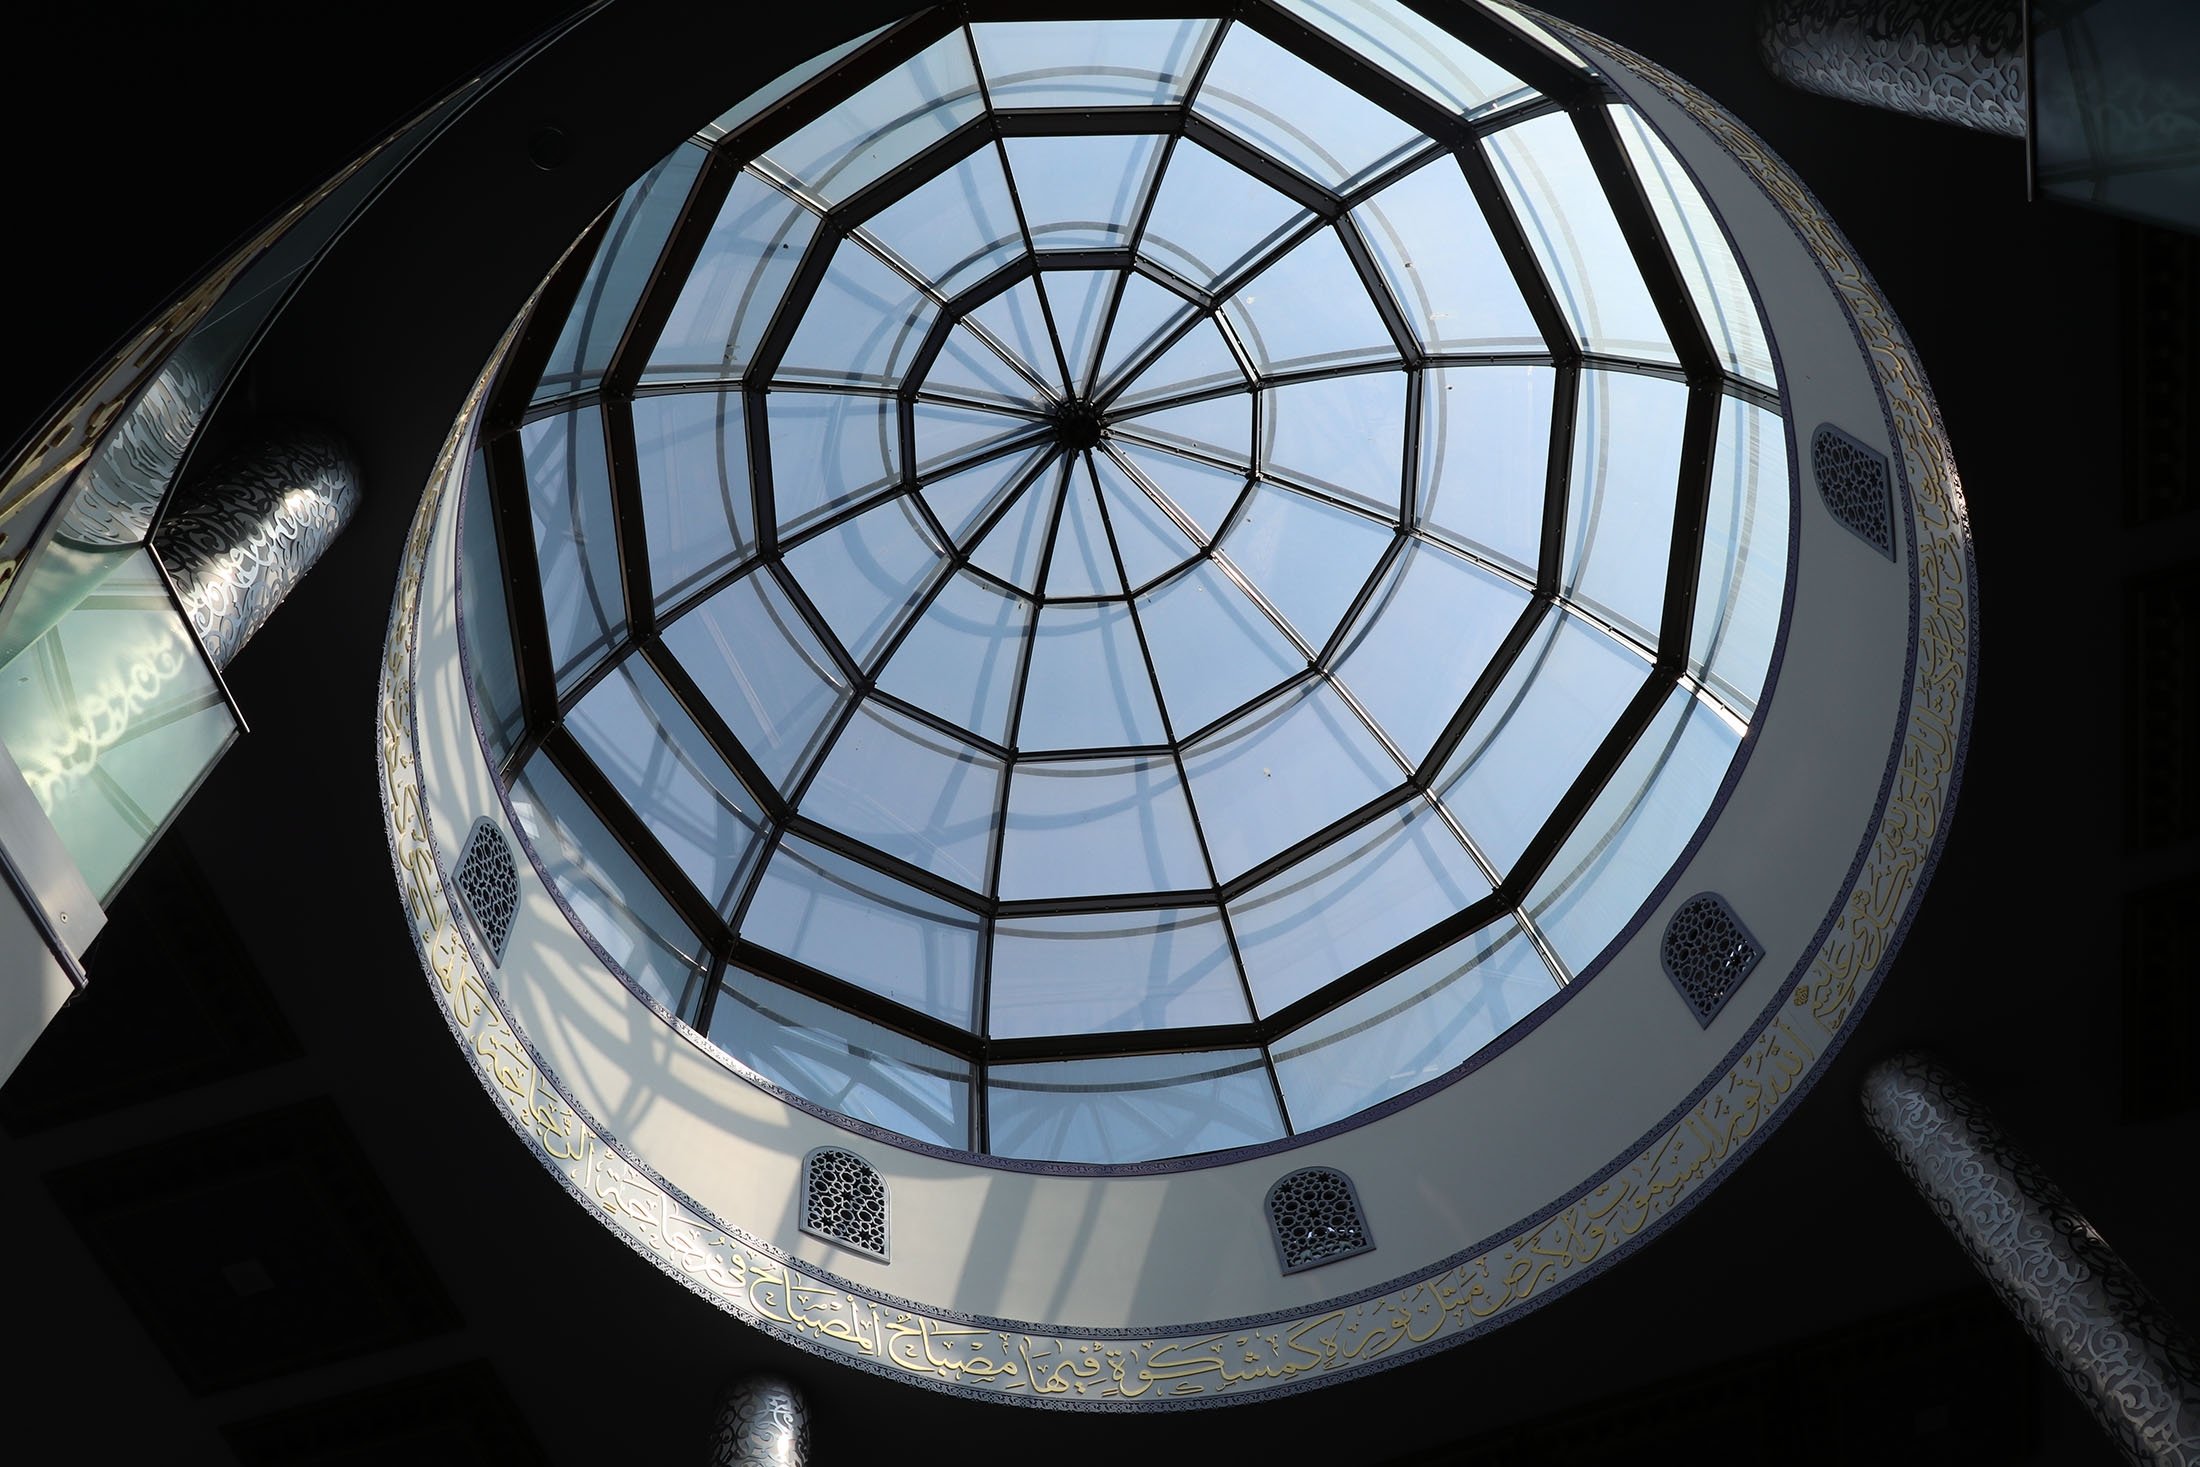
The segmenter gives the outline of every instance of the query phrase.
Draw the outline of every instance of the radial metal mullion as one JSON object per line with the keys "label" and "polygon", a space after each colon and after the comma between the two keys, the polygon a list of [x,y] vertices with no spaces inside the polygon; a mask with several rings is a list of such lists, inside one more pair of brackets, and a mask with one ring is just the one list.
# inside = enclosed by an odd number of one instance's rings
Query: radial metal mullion
{"label": "radial metal mullion", "polygon": [[790,808],[773,782],[738,738],[734,735],[712,703],[688,674],[683,662],[653,636],[640,644],[638,651],[678,705],[697,726],[713,749],[731,767],[770,822],[782,820]]}
{"label": "radial metal mullion", "polygon": [[1513,865],[1500,888],[1509,906],[1524,904],[1529,889],[1603,789],[1638,738],[1648,728],[1673,686],[1671,678],[1653,669],[1553,811]]}
{"label": "radial metal mullion", "polygon": [[499,560],[505,583],[524,727],[536,737],[558,717],[555,670],[549,643],[548,621],[536,547],[523,449],[516,430],[491,436],[483,446],[486,484],[490,497]]}
{"label": "radial metal mullion", "polygon": [[1535,592],[1542,597],[1554,599],[1560,595],[1564,577],[1565,535],[1573,469],[1572,461],[1583,369],[1570,364],[1557,367],[1555,375]]}
{"label": "radial metal mullion", "polygon": [[1425,756],[1414,776],[1417,783],[1433,795],[1435,775],[1441,771],[1526,647],[1545,616],[1558,614],[1552,602],[1536,597],[1525,606]]}
{"label": "radial metal mullion", "polygon": [[1398,529],[1384,549],[1376,564],[1356,593],[1330,636],[1318,651],[1314,659],[1315,665],[1327,671],[1341,655],[1344,645],[1367,607],[1375,598],[1404,554],[1413,537],[1406,532]]}
{"label": "radial metal mullion", "polygon": [[1657,221],[1655,210],[1627,154],[1609,106],[1601,102],[1570,109],[1574,128],[1679,360],[1692,383],[1716,383],[1723,375],[1722,360],[1713,345],[1668,238]]}
{"label": "radial metal mullion", "polygon": [[1241,8],[1242,22],[1281,48],[1387,112],[1409,123],[1424,135],[1456,146],[1470,134],[1460,115],[1367,60],[1362,54],[1270,0],[1254,0]]}
{"label": "radial metal mullion", "polygon": [[1339,216],[1332,226],[1336,235],[1393,342],[1399,357],[1410,370],[1425,364],[1425,355],[1419,339],[1352,216],[1348,213]]}
{"label": "radial metal mullion", "polygon": [[1583,349],[1536,254],[1484,147],[1474,146],[1459,149],[1454,155],[1497,248],[1546,344],[1561,365],[1578,359]]}
{"label": "radial metal mullion", "polygon": [[792,573],[780,561],[774,560],[767,565],[766,572],[772,575],[782,593],[787,597],[810,632],[824,649],[842,679],[852,691],[859,691],[864,679],[862,671],[849,650],[841,646],[839,638]]}
{"label": "radial metal mullion", "polygon": [[617,208],[616,202],[599,214],[565,256],[530,309],[526,321],[505,360],[483,414],[484,430],[491,435],[515,428],[525,415],[591,267],[607,236]]}
{"label": "radial metal mullion", "polygon": [[[1021,599],[1038,602],[1039,589],[1026,590],[974,563],[972,556],[976,550],[1015,506],[1060,460],[1059,449],[1049,452],[1011,488],[1004,492],[966,536],[970,550],[955,549],[957,567],[997,585]],[[951,536],[946,542],[952,547],[956,543]],[[1022,446],[1027,452],[1032,445],[1027,443]]]}
{"label": "radial metal mullion", "polygon": [[638,448],[630,401],[608,397],[600,409],[623,595],[629,637],[646,635],[655,629],[654,593],[641,489]]}
{"label": "radial metal mullion", "polygon": [[[1143,352],[1122,365],[1116,375],[1114,388],[1100,395],[1099,404],[1104,409],[1112,409],[1119,400],[1122,392],[1144,372],[1200,326],[1216,317],[1215,310],[1194,307],[1180,324],[1164,329]],[[1226,384],[1139,406],[1136,416],[1160,409],[1244,390],[1249,383],[1234,386]],[[1127,275],[1119,290],[1127,283]]]}
{"label": "radial metal mullion", "polygon": [[692,1016],[688,1021],[692,1029],[707,1040],[718,997],[724,981],[726,961],[723,950],[712,953],[712,961]]}
{"label": "radial metal mullion", "polygon": [[1338,193],[1292,168],[1193,111],[1186,110],[1183,136],[1329,223],[1343,213],[1346,205]]}
{"label": "radial metal mullion", "polygon": [[692,183],[603,374],[604,392],[612,398],[631,394],[697,262],[733,184],[741,171],[740,164],[723,153],[708,149],[696,180]]}
{"label": "radial metal mullion", "polygon": [[1686,672],[1716,448],[1717,429],[1725,395],[1714,385],[1691,386],[1683,430],[1678,481],[1658,638],[1658,664],[1663,670],[1676,675]]}
{"label": "radial metal mullion", "polygon": [[956,128],[824,211],[824,226],[842,234],[853,234],[862,224],[981,151],[993,141],[994,129],[989,116],[982,114]]}
{"label": "radial metal mullion", "polygon": [[730,932],[709,896],[700,891],[606,774],[568,729],[560,726],[545,732],[542,748],[644,876],[711,952],[722,951],[730,939]]}
{"label": "radial metal mullion", "polygon": [[[1175,771],[1205,869],[1212,884],[1214,906],[1239,979],[1249,1021],[1257,1020],[1260,1013],[1232,916],[1222,895],[1222,888],[1182,752],[1182,742],[1177,738],[1135,599],[1125,599],[1162,722],[1163,733],[1169,742],[1169,759]],[[1099,495],[1096,474],[1088,458],[1087,466],[1119,581],[1128,582],[1104,497]],[[1276,1098],[1279,1120],[1290,1135],[1289,1113],[1272,1063],[1263,1046],[1260,1058]]]}

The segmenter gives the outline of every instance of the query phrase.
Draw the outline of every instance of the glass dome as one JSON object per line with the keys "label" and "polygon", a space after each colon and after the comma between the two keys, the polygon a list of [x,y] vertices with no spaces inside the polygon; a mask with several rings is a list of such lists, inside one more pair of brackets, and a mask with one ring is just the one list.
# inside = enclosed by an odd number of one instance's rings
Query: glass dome
{"label": "glass dome", "polygon": [[966,22],[929,11],[818,58],[732,110],[635,184],[568,257],[536,306],[533,405],[485,439],[465,503],[462,613],[478,718],[533,856],[604,956],[667,1014],[786,1095],[923,1143],[1034,1163],[1143,1164],[1308,1135],[1446,1078],[1592,975],[1709,818],[1767,693],[1790,577],[1788,438],[1768,339],[1723,229],[1667,146],[1625,103],[1563,109],[1417,13],[1383,0],[1277,0],[1221,18]]}

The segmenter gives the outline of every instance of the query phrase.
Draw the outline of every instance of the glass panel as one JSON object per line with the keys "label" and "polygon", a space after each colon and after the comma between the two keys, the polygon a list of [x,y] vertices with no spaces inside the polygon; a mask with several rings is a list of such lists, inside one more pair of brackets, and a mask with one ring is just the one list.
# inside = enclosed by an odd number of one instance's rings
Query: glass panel
{"label": "glass panel", "polygon": [[848,520],[784,553],[784,564],[857,665],[866,667],[892,629],[915,604],[945,558],[911,499],[904,495]]}
{"label": "glass panel", "polygon": [[1778,415],[1728,396],[1722,402],[1690,643],[1690,670],[1745,719],[1754,715],[1779,631],[1786,582],[1790,517],[1785,425]]}
{"label": "glass panel", "polygon": [[880,34],[889,27],[881,26],[821,53],[798,65],[748,96],[700,130],[699,136],[705,141],[715,142],[730,134],[831,68],[842,59]]}
{"label": "glass panel", "polygon": [[1211,562],[1202,561],[1138,599],[1139,614],[1154,661],[1156,676],[1177,738],[1184,738],[1277,685],[1306,666],[1306,659],[1292,646],[1280,628]]}
{"label": "glass panel", "polygon": [[975,748],[879,704],[866,701],[834,742],[800,806],[804,816],[978,892],[988,890],[1001,765]]}
{"label": "glass panel", "polygon": [[959,325],[950,332],[922,382],[926,392],[1039,407],[1049,400],[1046,392],[1011,367],[984,339],[966,326]]}
{"label": "glass panel", "polygon": [[1035,280],[1027,278],[972,309],[965,320],[984,330],[1031,379],[1064,391],[1063,368],[1053,346],[1052,336]]}
{"label": "glass panel", "polygon": [[1124,604],[1046,606],[1040,611],[1015,739],[1021,751],[1158,745],[1167,739],[1130,611]]}
{"label": "glass panel", "polygon": [[591,264],[532,398],[537,402],[592,386],[608,367],[707,154],[704,148],[687,142],[628,189],[617,206],[602,245]]}
{"label": "glass panel", "polygon": [[980,114],[982,105],[966,39],[958,28],[911,60],[882,77],[766,153],[767,163],[828,204],[837,204]]}
{"label": "glass panel", "polygon": [[754,799],[642,656],[632,654],[588,692],[564,720],[577,742],[707,900],[721,908],[748,864],[763,817]]}
{"label": "glass panel", "polygon": [[1341,1120],[1454,1070],[1559,991],[1554,977],[1516,922],[1508,919],[1457,942],[1294,1031],[1274,1049],[1275,1069],[1295,1128],[1304,1131]]}
{"label": "glass panel", "polygon": [[1104,391],[1118,390],[1116,380],[1125,367],[1141,362],[1155,345],[1195,308],[1189,301],[1144,276],[1133,273],[1126,277],[1102,351],[1095,381]]}
{"label": "glass panel", "polygon": [[1398,785],[1403,776],[1359,719],[1327,683],[1317,680],[1288,692],[1185,753],[1185,767],[1219,881],[1228,882]]}
{"label": "glass panel", "polygon": [[1424,139],[1413,126],[1243,24],[1229,30],[1195,100],[1194,110],[1306,176],[1338,189],[1368,174]]}
{"label": "glass panel", "polygon": [[1080,455],[1070,474],[1067,495],[1048,565],[1045,594],[1048,599],[1121,596],[1123,589],[1089,471],[1085,466],[1090,455]]}
{"label": "glass panel", "polygon": [[745,576],[662,630],[663,640],[740,743],[779,789],[786,790],[841,700],[842,689],[838,673],[825,648],[768,571]]}
{"label": "glass panel", "polygon": [[1193,325],[1190,330],[1124,385],[1115,406],[1119,412],[1137,404],[1219,387],[1241,388],[1247,385],[1245,373],[1217,324],[1205,319]]}
{"label": "glass panel", "polygon": [[1260,480],[1220,546],[1221,552],[1284,617],[1305,643],[1317,653],[1325,646],[1395,535],[1390,527],[1295,491]]}
{"label": "glass panel", "polygon": [[971,563],[1024,591],[1034,593],[1047,541],[1053,525],[1065,470],[1050,463],[1019,496],[972,550]]}
{"label": "glass panel", "polygon": [[975,915],[866,866],[789,834],[768,863],[740,927],[744,939],[946,1022],[966,1028],[972,1023],[980,921]]}
{"label": "glass panel", "polygon": [[1466,561],[1420,541],[1410,541],[1359,619],[1336,660],[1336,675],[1407,759],[1417,765],[1423,760],[1532,600],[1528,591]]}
{"label": "glass panel", "polygon": [[1175,444],[1230,462],[1246,462],[1251,443],[1253,396],[1249,393],[1234,393],[1144,413],[1134,408],[1113,425],[1119,430]]}
{"label": "glass panel", "polygon": [[518,738],[524,723],[504,572],[496,540],[495,517],[485,463],[477,448],[465,481],[460,512],[461,616],[471,684],[477,700],[482,736],[494,761],[501,763]]}
{"label": "glass panel", "polygon": [[1017,438],[1047,431],[1044,425],[1036,420],[990,410],[919,401],[911,405],[919,475],[962,461]]}
{"label": "glass panel", "polygon": [[1262,1015],[1271,1015],[1489,895],[1491,889],[1462,846],[1429,804],[1417,799],[1292,866],[1230,904],[1229,910],[1256,1006]]}
{"label": "glass panel", "polygon": [[105,904],[238,732],[237,723],[150,551],[140,546],[117,556],[102,578],[0,672],[0,734],[89,888]]}
{"label": "glass panel", "polygon": [[963,572],[950,578],[889,660],[878,685],[883,691],[951,720],[994,743],[1007,743],[1014,686],[1031,617],[1029,604]]}
{"label": "glass panel", "polygon": [[1604,192],[1567,114],[1557,113],[1529,119],[1484,138],[1484,146],[1543,271],[1577,337],[1588,350],[1667,362],[1678,360]]}
{"label": "glass panel", "polygon": [[698,584],[730,568],[752,547],[755,536],[743,397],[737,393],[684,393],[636,398],[632,405],[639,496],[646,528],[652,592],[659,608],[682,597]]}
{"label": "glass panel", "polygon": [[1649,645],[1656,646],[1672,537],[1688,389],[1677,381],[1591,370],[1582,374],[1563,546],[1561,587],[1604,613]]}
{"label": "glass panel", "polygon": [[1592,70],[1559,38],[1541,24],[1505,3],[1494,3],[1484,0],[1482,8],[1497,19],[1528,37],[1553,58],[1576,71]]}
{"label": "glass panel", "polygon": [[1131,587],[1141,587],[1178,567],[1197,554],[1198,547],[1183,527],[1135,482],[1112,457],[1104,453],[1089,455],[1126,579]]}
{"label": "glass panel", "polygon": [[1581,618],[1561,613],[1547,616],[1469,728],[1437,779],[1438,795],[1501,876],[1509,871],[1650,675],[1648,665]]}
{"label": "glass panel", "polygon": [[1617,130],[1680,269],[1712,345],[1725,370],[1772,388],[1779,386],[1771,350],[1746,277],[1714,212],[1676,156],[1631,107],[1615,106],[1612,111]]}
{"label": "glass panel", "polygon": [[1294,383],[1268,390],[1263,400],[1264,467],[1288,477],[1360,501],[1389,517],[1398,517],[1403,496],[1403,455],[1407,378],[1403,373],[1378,372]]}
{"label": "glass panel", "polygon": [[1205,1152],[1274,1140],[1285,1134],[1271,1080],[1259,1050],[1134,1056],[992,1067],[987,1083],[989,1133],[993,1154],[1058,1162],[1120,1164]]}
{"label": "glass panel", "polygon": [[971,1066],[949,1054],[745,971],[728,968],[711,1015],[709,1038],[720,1049],[767,1081],[829,1111],[934,1144],[961,1149],[971,1148]]}
{"label": "glass panel", "polygon": [[593,405],[524,425],[519,433],[534,528],[538,569],[547,618],[550,655],[561,693],[627,629],[618,563],[617,537],[600,411]]}
{"label": "glass panel", "polygon": [[750,171],[735,180],[654,348],[642,379],[735,377],[748,365],[817,228],[817,216],[805,206]]}
{"label": "glass panel", "polygon": [[1211,885],[1174,759],[1018,762],[1012,772],[998,896],[1004,901],[1191,889]]}
{"label": "glass panel", "polygon": [[1024,251],[1025,242],[998,150],[989,141],[980,143],[975,152],[874,216],[862,226],[862,232],[895,255],[942,298],[950,297]]}
{"label": "glass panel", "polygon": [[1456,161],[1446,154],[1397,182],[1353,212],[1353,218],[1418,340],[1431,353],[1539,352],[1547,345]]}
{"label": "glass panel", "polygon": [[890,484],[898,476],[899,442],[896,406],[892,399],[863,395],[805,392],[772,392],[765,403],[775,511],[779,530],[783,535]]}
{"label": "glass panel", "polygon": [[1738,746],[1740,736],[1708,707],[1676,688],[1531,889],[1526,907],[1559,959],[1579,975],[1587,970],[1667,875],[1704,819]]}
{"label": "glass panel", "polygon": [[1034,249],[1114,249],[1129,246],[1163,141],[1159,136],[1127,134],[1104,136],[1012,137],[1003,142]]}
{"label": "glass panel", "polygon": [[1242,983],[1219,916],[1212,907],[1001,920],[996,924],[991,961],[988,1033],[996,1039],[1176,1028],[1247,1022],[1250,1018]]}
{"label": "glass panel", "polygon": [[1172,149],[1139,246],[1141,252],[1203,291],[1233,273],[1312,217],[1303,207],[1191,141],[1180,139]]}
{"label": "glass panel", "polygon": [[966,546],[1004,495],[1021,485],[1052,451],[1052,444],[1027,453],[1014,453],[925,481],[921,491],[929,508],[959,546]]}
{"label": "glass panel", "polygon": [[1283,8],[1340,41],[1402,81],[1451,110],[1470,118],[1532,97],[1533,93],[1522,83],[1433,22],[1399,4],[1376,0],[1277,0]]}
{"label": "glass panel", "polygon": [[508,788],[513,812],[542,869],[571,912],[579,928],[629,980],[671,1012],[682,1013],[691,986],[706,974],[709,960],[702,943],[548,757],[537,754]]}
{"label": "glass panel", "polygon": [[1397,359],[1396,345],[1333,228],[1314,232],[1258,274],[1224,305],[1231,325],[1258,369],[1269,374],[1289,369]]}
{"label": "glass panel", "polygon": [[1107,453],[1132,470],[1149,493],[1157,494],[1200,531],[1206,539],[1220,532],[1248,485],[1245,472],[1221,468],[1165,450],[1123,441],[1109,443]]}
{"label": "glass panel", "polygon": [[1535,576],[1540,559],[1556,372],[1547,366],[1482,366],[1428,370],[1423,377],[1419,483],[1420,513],[1424,527]]}
{"label": "glass panel", "polygon": [[1123,277],[1120,271],[1050,271],[1042,273],[1040,282],[1072,388],[1078,392],[1086,392],[1108,313]]}
{"label": "glass panel", "polygon": [[1207,20],[1109,20],[1102,22],[1023,22],[974,25],[972,30],[993,105],[1002,108],[1156,105],[1180,101],[1215,23]]}
{"label": "glass panel", "polygon": [[839,243],[824,277],[802,314],[778,371],[781,377],[897,387],[931,325],[937,306],[920,289],[855,238]]}

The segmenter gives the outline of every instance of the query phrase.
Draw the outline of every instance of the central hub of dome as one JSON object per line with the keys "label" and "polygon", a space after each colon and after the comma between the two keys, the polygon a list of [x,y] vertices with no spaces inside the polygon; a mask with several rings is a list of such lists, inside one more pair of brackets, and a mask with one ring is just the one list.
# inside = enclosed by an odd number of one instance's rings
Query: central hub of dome
{"label": "central hub of dome", "polygon": [[1077,451],[1091,448],[1097,444],[1102,434],[1104,419],[1098,407],[1089,401],[1081,398],[1073,398],[1064,402],[1054,410],[1053,417],[1059,442],[1068,450]]}

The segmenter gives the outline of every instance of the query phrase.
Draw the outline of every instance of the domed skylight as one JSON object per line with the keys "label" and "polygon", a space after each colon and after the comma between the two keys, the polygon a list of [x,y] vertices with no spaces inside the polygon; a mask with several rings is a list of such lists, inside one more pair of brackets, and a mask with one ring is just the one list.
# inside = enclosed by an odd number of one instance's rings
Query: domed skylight
{"label": "domed skylight", "polygon": [[942,1146],[1045,1161],[1132,1163],[1276,1140],[1329,1125],[1449,1073],[1597,966],[1710,812],[1764,691],[1788,575],[1787,447],[1768,344],[1719,224],[1661,140],[1624,104],[1562,110],[1518,79],[1562,63],[1514,18],[1460,7],[1462,39],[1384,0],[1280,0],[1219,19],[963,23],[932,11],[862,39],[741,105],[633,187],[546,290],[538,316],[563,321],[526,417],[490,439],[468,500],[465,617],[483,726],[534,852],[583,927],[633,982],[753,1073],[822,1108]]}

